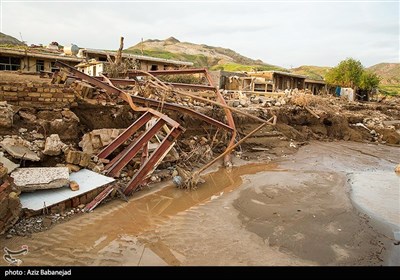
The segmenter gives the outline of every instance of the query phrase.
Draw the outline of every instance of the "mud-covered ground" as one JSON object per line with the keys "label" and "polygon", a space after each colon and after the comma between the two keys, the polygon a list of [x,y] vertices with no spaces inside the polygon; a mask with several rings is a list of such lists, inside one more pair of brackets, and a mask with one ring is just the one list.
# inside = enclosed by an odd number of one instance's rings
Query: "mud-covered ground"
{"label": "mud-covered ground", "polygon": [[[293,155],[283,156],[269,164],[261,163],[234,167],[232,171],[222,169],[206,176],[206,183],[194,191],[179,190],[172,186],[164,187],[154,186],[149,190],[137,193],[137,197],[131,198],[128,203],[118,200],[100,206],[92,213],[78,215],[66,222],[55,226],[46,232],[36,233],[28,237],[1,238],[0,242],[9,248],[16,249],[23,245],[29,245],[29,254],[20,257],[24,265],[279,265],[375,265],[400,264],[400,260],[396,258],[397,242],[393,234],[400,226],[398,219],[400,215],[399,204],[399,177],[386,175],[393,171],[398,160],[399,148],[381,145],[350,142],[310,142]],[[368,186],[369,192],[365,193],[365,183],[356,176],[369,173]],[[380,202],[388,193],[386,206]],[[237,159],[236,166],[245,163]],[[371,195],[371,189],[380,196]]]}

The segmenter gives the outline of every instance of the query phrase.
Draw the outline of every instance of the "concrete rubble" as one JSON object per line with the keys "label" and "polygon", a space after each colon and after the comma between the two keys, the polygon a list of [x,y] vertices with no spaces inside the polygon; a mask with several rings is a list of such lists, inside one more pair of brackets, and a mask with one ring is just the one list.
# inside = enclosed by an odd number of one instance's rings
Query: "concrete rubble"
{"label": "concrete rubble", "polygon": [[13,176],[15,185],[23,192],[30,192],[38,190],[50,189],[59,188],[69,185],[69,175],[68,168],[64,167],[39,167],[37,168],[20,168],[10,174],[12,178]]}
{"label": "concrete rubble", "polygon": [[17,164],[16,164],[5,157],[3,152],[0,152],[0,163],[3,164],[3,165],[6,169],[7,167],[8,173],[10,173],[21,165]]}
{"label": "concrete rubble", "polygon": [[79,146],[82,148],[83,152],[92,155],[92,154],[96,154],[101,151],[100,150],[108,145],[124,131],[123,129],[97,129],[85,134],[84,134],[81,141],[79,142]]}
{"label": "concrete rubble", "polygon": [[62,153],[62,149],[66,146],[60,139],[59,135],[57,134],[53,134],[46,138],[43,154],[52,156],[56,156],[61,154]]}
{"label": "concrete rubble", "polygon": [[40,157],[33,151],[30,148],[30,143],[20,138],[5,138],[4,140],[0,142],[0,146],[8,153],[13,157],[19,159],[21,159],[33,161],[40,161]]}
{"label": "concrete rubble", "polygon": [[0,101],[0,128],[11,128],[13,124],[13,119],[14,113],[12,108],[6,101],[2,101],[1,103]]}

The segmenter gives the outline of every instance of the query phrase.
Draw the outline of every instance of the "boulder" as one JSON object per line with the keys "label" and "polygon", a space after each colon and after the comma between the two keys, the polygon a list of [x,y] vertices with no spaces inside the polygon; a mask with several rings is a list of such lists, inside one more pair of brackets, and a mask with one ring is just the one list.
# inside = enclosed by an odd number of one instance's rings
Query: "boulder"
{"label": "boulder", "polygon": [[57,134],[53,134],[46,138],[45,146],[44,149],[43,154],[52,156],[56,156],[61,154],[62,153],[62,149],[65,144],[61,141],[59,135]]}
{"label": "boulder", "polygon": [[101,151],[104,147],[108,145],[124,131],[124,129],[97,129],[83,135],[81,142],[80,140],[79,145],[85,153],[90,154],[96,154]]}

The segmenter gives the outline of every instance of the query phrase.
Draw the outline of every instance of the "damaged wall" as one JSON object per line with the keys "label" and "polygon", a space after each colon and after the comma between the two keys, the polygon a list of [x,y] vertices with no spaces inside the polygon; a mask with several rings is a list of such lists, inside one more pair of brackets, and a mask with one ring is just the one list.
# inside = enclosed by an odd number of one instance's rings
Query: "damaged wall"
{"label": "damaged wall", "polygon": [[13,225],[17,222],[21,213],[21,206],[20,201],[18,196],[20,192],[16,188],[11,178],[7,175],[8,169],[1,164],[0,165],[0,234],[2,234],[6,231]]}
{"label": "damaged wall", "polygon": [[64,85],[58,85],[45,83],[0,82],[0,101],[6,101],[14,105],[44,108],[42,107],[61,108],[68,107],[71,105],[76,105],[75,95],[73,89]]}

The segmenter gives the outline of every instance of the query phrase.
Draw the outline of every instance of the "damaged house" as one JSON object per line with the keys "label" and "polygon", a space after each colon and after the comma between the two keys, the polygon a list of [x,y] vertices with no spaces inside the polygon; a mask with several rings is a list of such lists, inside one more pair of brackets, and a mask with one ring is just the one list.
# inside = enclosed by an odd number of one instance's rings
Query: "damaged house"
{"label": "damaged house", "polygon": [[[125,64],[128,60],[133,68],[140,70],[147,71],[168,70],[184,68],[193,66],[193,62],[188,62],[166,59],[152,57],[125,53],[122,53],[122,59]],[[85,48],[79,50],[77,57],[81,59],[83,63],[81,63],[76,66],[78,70],[82,72],[91,76],[99,76],[99,74],[103,72],[107,64],[109,63],[108,58],[114,60],[118,52],[107,51]]]}
{"label": "damaged house", "polygon": [[49,72],[56,72],[55,61],[61,61],[69,65],[73,66],[77,64],[82,61],[82,59],[71,55],[67,55],[63,52],[58,50],[42,48],[30,48],[26,47],[20,48],[16,48],[0,47],[0,71],[17,71],[19,70],[25,72],[38,73],[42,71]]}

